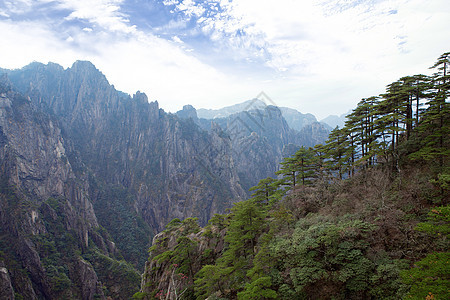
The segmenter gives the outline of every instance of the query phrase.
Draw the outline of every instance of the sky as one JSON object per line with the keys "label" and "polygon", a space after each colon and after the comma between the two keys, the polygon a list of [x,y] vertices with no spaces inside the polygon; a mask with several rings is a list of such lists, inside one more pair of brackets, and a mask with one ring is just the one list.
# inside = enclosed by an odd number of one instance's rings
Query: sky
{"label": "sky", "polygon": [[403,76],[422,73],[431,75],[429,68],[442,53],[450,51],[450,6],[447,0],[218,0],[211,1],[172,0],[0,0],[0,68],[20,68],[34,61],[45,63],[56,62],[68,69],[76,60],[90,60],[117,89],[132,95],[137,91],[145,92],[151,101],[158,100],[160,107],[174,113],[188,103],[197,108],[219,108],[252,99],[263,91],[276,105],[294,108],[303,113],[313,113],[319,120],[331,114],[339,115],[350,110],[363,98],[383,93],[387,85]]}

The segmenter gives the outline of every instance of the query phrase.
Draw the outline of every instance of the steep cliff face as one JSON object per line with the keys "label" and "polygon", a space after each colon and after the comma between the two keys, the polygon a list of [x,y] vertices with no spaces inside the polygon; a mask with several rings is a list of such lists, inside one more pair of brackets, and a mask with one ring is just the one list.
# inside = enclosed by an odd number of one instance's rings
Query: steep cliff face
{"label": "steep cliff face", "polygon": [[61,119],[61,123],[68,137],[74,146],[74,152],[93,174],[107,185],[124,187],[136,200],[134,206],[154,230],[160,230],[170,220],[175,217],[184,218],[195,215],[200,217],[201,222],[205,223],[214,212],[222,211],[233,202],[243,199],[245,193],[239,184],[233,161],[229,155],[231,145],[229,140],[214,133],[207,135],[194,124],[179,119],[159,109],[157,101],[149,104],[146,95],[138,92],[132,98],[125,97],[111,86],[103,75],[90,62],[76,62],[70,69],[64,70],[54,65],[33,64],[21,70],[10,72],[11,80],[25,93],[29,94],[34,104],[45,107]]}
{"label": "steep cliff face", "polygon": [[[257,184],[260,179],[273,176],[279,168],[279,164],[285,156],[293,154],[301,145],[309,147],[324,142],[327,137],[329,132],[322,124],[318,123],[312,115],[313,120],[309,119],[303,122],[300,131],[295,130],[290,127],[284,117],[283,112],[283,108],[279,108],[275,106],[263,106],[263,101],[255,101],[258,108],[247,110],[232,114],[224,118],[215,118],[211,120],[199,119],[197,122],[206,130],[211,130],[211,128],[220,128],[226,135],[230,137],[232,144],[232,156],[236,164],[240,181],[245,190]],[[180,115],[188,115],[183,111]]]}
{"label": "steep cliff face", "polygon": [[[263,178],[273,175],[286,149],[295,144],[312,145],[321,139],[302,140],[302,134],[289,128],[280,111],[275,107],[237,113],[229,117],[208,122],[197,118],[195,108],[188,106],[178,115],[165,113],[156,102],[149,103],[146,95],[138,92],[131,97],[116,90],[108,82],[104,75],[88,62],[76,62],[71,68],[65,69],[58,65],[34,63],[20,70],[4,70],[8,76],[2,78],[0,104],[0,172],[1,178],[0,205],[1,239],[2,251],[0,261],[5,261],[5,288],[9,277],[13,291],[28,299],[46,298],[89,299],[96,297],[128,298],[138,287],[136,268],[143,268],[151,236],[175,218],[199,217],[199,224],[204,225],[216,213],[222,213],[234,203],[247,197],[246,190]],[[121,258],[133,264],[121,263]]]}
{"label": "steep cliff face", "polygon": [[[147,261],[142,281],[142,288],[139,296],[143,299],[152,299],[156,298],[173,299],[191,299],[195,298],[193,291],[195,276],[204,265],[213,263],[222,252],[224,248],[225,225],[219,223],[209,224],[204,228],[200,228],[194,219],[190,218],[182,221],[176,219],[171,222],[165,230],[156,235],[153,239],[148,261]],[[189,260],[189,264],[185,263]]]}
{"label": "steep cliff face", "polygon": [[291,128],[296,130],[299,131],[304,127],[315,122],[317,122],[317,120],[315,116],[309,113],[304,114],[294,109],[289,108],[285,107],[280,107],[280,109],[286,121]]}
{"label": "steep cliff face", "polygon": [[12,285],[11,280],[8,269],[4,267],[4,262],[0,262],[0,299],[3,300],[8,300],[15,299],[14,291]]}
{"label": "steep cliff face", "polygon": [[[99,228],[109,239],[97,235],[87,236],[86,229],[80,234],[84,244],[93,241],[101,251],[102,255],[123,257],[140,269],[147,259],[146,255],[152,233],[159,231],[173,218],[198,217],[203,225],[215,212],[222,212],[234,202],[244,199],[246,195],[240,184],[231,154],[232,145],[229,138],[218,131],[205,132],[192,122],[166,113],[158,107],[158,102],[149,103],[145,94],[137,92],[132,98],[114,89],[94,66],[87,62],[76,62],[73,67],[66,70],[55,64],[45,65],[34,63],[21,70],[7,71],[15,88],[26,96],[30,106],[43,115],[48,112],[54,122],[58,123],[62,146],[61,158],[67,165],[68,170],[59,165],[50,171],[54,176],[36,182],[36,188],[43,184],[40,197],[47,199],[54,190],[66,198],[65,187],[59,182],[53,182],[54,178],[80,183],[84,190],[71,193],[85,197],[74,202],[91,200],[84,204],[90,210],[85,218],[92,221],[92,228]],[[57,161],[52,157],[41,157],[33,151],[27,159],[33,164]],[[95,269],[100,268],[98,254],[88,256]],[[32,170],[24,170],[25,177],[36,170],[42,173],[43,167],[34,166]],[[27,184],[27,180],[21,178],[12,183]],[[111,255],[112,240],[118,249]],[[106,277],[99,273],[100,278]],[[24,144],[17,145],[26,148]]]}
{"label": "steep cliff face", "polygon": [[[0,157],[0,168],[1,188],[0,192],[1,258],[7,266],[1,268],[5,278],[10,277],[15,292],[28,300],[41,298],[52,299],[67,296],[79,297],[92,300],[95,294],[102,298],[103,293],[93,267],[82,259],[80,255],[75,253],[59,260],[52,256],[59,246],[54,243],[71,240],[74,244],[71,250],[87,250],[89,246],[89,236],[94,234],[98,224],[92,205],[87,196],[87,183],[83,177],[76,178],[66,154],[66,144],[57,121],[34,108],[29,99],[14,91],[4,76],[0,83],[0,130],[1,134]],[[78,287],[72,287],[73,274],[80,270],[71,264],[77,261],[84,264],[84,275],[77,280]],[[67,264],[66,268],[60,268],[63,262]],[[69,249],[71,245],[61,245]]]}

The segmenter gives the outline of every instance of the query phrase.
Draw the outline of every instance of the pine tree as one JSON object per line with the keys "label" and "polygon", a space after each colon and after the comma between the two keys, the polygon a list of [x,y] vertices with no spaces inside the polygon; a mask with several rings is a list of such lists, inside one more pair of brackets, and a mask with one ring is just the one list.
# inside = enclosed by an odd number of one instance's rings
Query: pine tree
{"label": "pine tree", "polygon": [[418,128],[419,133],[422,137],[421,142],[421,149],[411,155],[412,158],[419,158],[429,160],[434,159],[438,159],[440,169],[444,166],[444,158],[450,155],[449,145],[450,119],[450,107],[448,102],[446,101],[449,95],[450,78],[449,74],[450,58],[450,52],[442,54],[436,63],[431,67],[438,70],[433,77],[433,86],[434,90],[431,97],[427,103],[427,108],[424,112]]}
{"label": "pine tree", "polygon": [[347,158],[346,153],[348,149],[348,143],[346,131],[345,129],[340,129],[337,127],[332,130],[328,137],[328,139],[323,147],[324,151],[325,151],[327,160],[325,161],[325,165],[332,171],[337,172],[339,179],[343,179],[343,175],[345,172],[345,167],[347,163]]}
{"label": "pine tree", "polygon": [[254,193],[251,195],[252,199],[256,201],[256,203],[261,204],[268,204],[277,201],[281,199],[280,194],[277,192],[280,186],[278,181],[272,177],[268,177],[259,181],[258,185],[255,186],[249,189]]}
{"label": "pine tree", "polygon": [[316,164],[315,166],[316,161],[313,149],[302,146],[294,155],[294,169],[297,173],[299,183],[303,185],[311,184],[315,178],[316,174],[315,170]]}
{"label": "pine tree", "polygon": [[[216,291],[220,290],[222,294],[236,293],[244,289],[247,279],[246,275],[248,270],[252,267],[252,261],[257,251],[255,247],[259,236],[264,229],[264,221],[266,214],[261,206],[257,204],[254,198],[250,200],[239,202],[232,208],[232,215],[225,238],[226,246],[222,256],[217,260],[215,265],[206,265],[201,269],[195,282],[197,292],[196,294],[201,298],[206,295],[210,295]],[[236,294],[227,295],[232,298],[236,298]]]}
{"label": "pine tree", "polygon": [[296,178],[297,172],[295,166],[295,159],[292,157],[287,157],[279,164],[281,165],[280,170],[276,172],[276,175],[282,175],[282,179],[279,182],[280,185],[287,185],[293,187],[295,186],[297,182],[296,183],[297,176]]}
{"label": "pine tree", "polygon": [[353,119],[357,121],[353,125],[353,132],[361,132],[355,135],[356,140],[355,141],[356,146],[359,146],[361,150],[360,159],[359,163],[364,165],[369,166],[374,164],[375,153],[377,138],[379,137],[375,129],[375,121],[378,115],[376,107],[379,101],[379,97],[372,96],[374,97],[365,98],[360,101],[354,113]]}

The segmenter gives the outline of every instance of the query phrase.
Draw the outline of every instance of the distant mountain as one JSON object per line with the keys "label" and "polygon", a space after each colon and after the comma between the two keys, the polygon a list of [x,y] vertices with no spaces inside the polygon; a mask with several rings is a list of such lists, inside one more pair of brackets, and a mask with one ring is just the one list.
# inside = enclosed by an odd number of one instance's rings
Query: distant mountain
{"label": "distant mountain", "polygon": [[[56,64],[33,63],[21,69],[0,71],[0,101],[0,265],[3,291],[0,297],[32,299],[129,299],[139,286],[139,273],[147,259],[147,252],[152,236],[174,218],[185,219],[195,216],[203,226],[215,213],[223,213],[235,203],[249,197],[248,188],[267,176],[273,176],[283,156],[291,153],[301,145],[310,146],[324,141],[329,133],[325,127],[308,116],[302,121],[293,117],[291,121],[302,125],[300,131],[291,128],[279,108],[253,100],[214,113],[214,119],[205,119],[189,104],[176,114],[166,113],[157,102],[149,103],[146,95],[139,92],[132,96],[116,90],[92,63],[78,60],[68,70]],[[302,116],[289,110],[290,115]]]}
{"label": "distant mountain", "polygon": [[343,128],[345,124],[346,117],[351,111],[348,112],[343,114],[339,116],[337,115],[331,115],[325,118],[320,121],[322,123],[324,123],[331,127],[331,129],[333,129],[337,127],[335,126],[339,126],[339,128]]}
{"label": "distant mountain", "polygon": [[[242,188],[231,154],[232,150],[230,138],[215,130],[207,132],[191,121],[166,113],[155,102],[149,103],[146,95],[138,92],[132,97],[117,91],[108,82],[104,75],[89,62],[77,61],[71,68],[65,69],[56,64],[33,63],[20,70],[5,70],[0,88],[0,236],[0,266],[10,273],[7,286],[26,299],[90,299],[99,298],[130,299],[139,286],[139,274],[136,268],[143,269],[152,234],[159,231],[173,218],[197,217],[203,225],[216,213],[222,213],[235,202],[245,199],[247,195]],[[118,261],[125,259],[130,265]]]}
{"label": "distant mountain", "polygon": [[[246,190],[257,184],[260,179],[268,177],[274,177],[284,156],[292,155],[301,146],[312,146],[325,141],[330,131],[322,124],[316,121],[315,117],[309,114],[302,114],[292,109],[275,107],[256,99],[234,106],[214,111],[219,114],[225,115],[224,111],[228,112],[243,108],[244,110],[231,114],[225,117],[218,117],[211,119],[197,118],[198,112],[189,104],[176,114],[181,117],[192,120],[207,131],[220,130],[230,138],[232,146],[232,157],[236,167],[242,187]],[[287,114],[291,123],[296,124],[300,130],[293,129],[286,120],[282,111]]]}
{"label": "distant mountain", "polygon": [[[245,101],[245,102],[226,107],[219,109],[198,109],[197,112],[198,118],[209,119],[225,118],[233,114],[258,109],[264,110],[267,106],[271,105],[264,102],[260,100],[255,98],[255,99]],[[310,113],[304,114],[294,109],[285,107],[278,107],[290,128],[294,129],[299,131],[305,126],[312,123],[317,121],[316,117]]]}
{"label": "distant mountain", "polygon": [[285,107],[280,107],[280,111],[281,111],[283,116],[288,124],[291,128],[299,131],[304,127],[318,121],[317,120],[316,117],[310,113],[304,114],[294,109],[289,108]]}
{"label": "distant mountain", "polygon": [[202,109],[204,108],[197,109],[197,114],[199,118],[209,119],[222,118],[227,117],[232,114],[251,110],[261,108],[259,109],[263,109],[268,105],[262,101],[258,99],[251,99],[253,100],[248,100],[242,103],[237,104],[229,106],[219,109]]}

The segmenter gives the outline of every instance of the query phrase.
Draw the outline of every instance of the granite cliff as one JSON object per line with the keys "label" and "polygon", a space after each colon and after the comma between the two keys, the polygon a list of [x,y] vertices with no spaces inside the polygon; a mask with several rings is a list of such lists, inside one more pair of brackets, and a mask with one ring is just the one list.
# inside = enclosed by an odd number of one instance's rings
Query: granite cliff
{"label": "granite cliff", "polygon": [[[259,180],[270,176],[274,177],[279,168],[279,164],[284,157],[292,155],[301,146],[311,147],[325,141],[329,133],[328,129],[322,124],[316,121],[315,117],[309,114],[304,115],[296,111],[265,104],[260,100],[255,99],[220,110],[210,110],[206,115],[204,108],[199,115],[211,116],[217,113],[213,119],[198,118],[195,108],[186,106],[176,114],[182,118],[190,119],[209,132],[213,129],[221,131],[230,138],[232,146],[232,157],[242,185],[246,191],[253,186],[257,185]],[[285,117],[285,113],[290,113],[291,121],[299,130],[292,128],[288,123]],[[230,113],[238,109],[243,109],[242,111]]]}
{"label": "granite cliff", "polygon": [[77,61],[71,68],[65,69],[56,64],[33,63],[19,70],[2,70],[0,106],[0,170],[1,186],[0,195],[1,249],[0,264],[2,297],[13,295],[27,299],[90,299],[111,297],[115,299],[128,299],[139,287],[139,272],[147,259],[147,251],[152,237],[174,218],[185,219],[196,216],[203,226],[216,213],[222,213],[234,203],[248,197],[246,190],[261,179],[273,174],[287,149],[296,145],[311,145],[324,140],[327,132],[313,124],[300,132],[290,129],[277,107],[238,113],[212,122],[198,119],[194,108],[187,106],[178,114],[165,113],[156,102],[149,103],[146,95],[138,92],[132,97],[117,90],[107,81],[106,77],[89,62]]}

